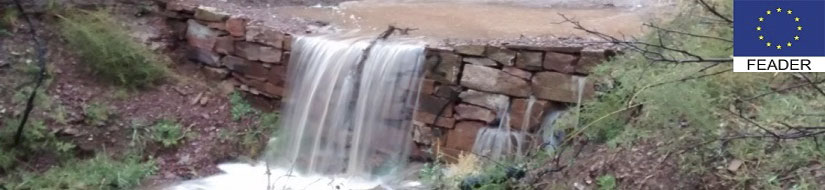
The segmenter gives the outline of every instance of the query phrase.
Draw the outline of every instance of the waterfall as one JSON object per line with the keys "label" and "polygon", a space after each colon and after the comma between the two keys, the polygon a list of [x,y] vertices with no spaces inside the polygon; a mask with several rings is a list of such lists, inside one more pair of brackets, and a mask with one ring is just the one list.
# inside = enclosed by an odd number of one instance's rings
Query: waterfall
{"label": "waterfall", "polygon": [[[411,142],[410,128],[418,93],[424,59],[424,46],[420,43],[408,41],[388,41],[380,40],[373,43],[371,38],[349,37],[343,34],[311,37],[297,37],[292,45],[293,49],[289,65],[288,92],[286,103],[282,110],[281,133],[278,138],[271,139],[261,164],[252,166],[243,164],[224,164],[219,167],[227,173],[181,184],[177,189],[183,190],[206,189],[210,190],[225,189],[370,189],[381,183],[397,181],[396,174],[405,167]],[[369,55],[364,55],[365,49],[369,49]]]}
{"label": "waterfall", "polygon": [[[497,118],[498,124],[483,128],[478,131],[473,146],[473,153],[487,157],[495,160],[510,159],[516,159],[520,158],[524,155],[525,151],[529,144],[529,137],[527,127],[523,127],[522,131],[512,130],[510,126],[510,106],[508,102],[504,105],[499,105],[497,112]],[[525,113],[530,113],[536,98],[532,97],[528,102],[528,104]],[[529,118],[529,114],[525,114],[524,120],[523,126],[528,126]]]}

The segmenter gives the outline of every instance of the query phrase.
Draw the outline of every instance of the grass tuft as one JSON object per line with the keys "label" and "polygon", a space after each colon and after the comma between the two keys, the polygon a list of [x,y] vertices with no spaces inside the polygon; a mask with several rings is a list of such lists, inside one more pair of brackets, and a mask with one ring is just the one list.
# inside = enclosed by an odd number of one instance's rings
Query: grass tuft
{"label": "grass tuft", "polygon": [[159,81],[166,75],[167,71],[160,58],[145,46],[136,42],[133,38],[128,35],[128,30],[116,22],[111,15],[103,11],[90,12],[82,11],[70,11],[62,17],[60,24],[62,37],[67,40],[69,45],[79,53],[82,62],[88,65],[96,75],[107,81],[110,81],[118,85],[131,88],[148,86]]}
{"label": "grass tuft", "polygon": [[150,138],[154,141],[160,143],[165,147],[172,147],[180,143],[180,141],[186,137],[186,133],[180,124],[176,122],[169,120],[161,120],[151,127],[150,131]]}
{"label": "grass tuft", "polygon": [[74,160],[64,164],[60,167],[51,168],[43,173],[36,173],[24,172],[10,179],[4,184],[0,184],[0,189],[25,190],[25,189],[64,190],[86,190],[90,189],[109,190],[134,189],[140,182],[144,178],[152,174],[157,170],[153,161],[142,162],[137,157],[133,156],[128,157],[123,160],[116,160],[110,157],[103,155],[99,155],[89,160]]}

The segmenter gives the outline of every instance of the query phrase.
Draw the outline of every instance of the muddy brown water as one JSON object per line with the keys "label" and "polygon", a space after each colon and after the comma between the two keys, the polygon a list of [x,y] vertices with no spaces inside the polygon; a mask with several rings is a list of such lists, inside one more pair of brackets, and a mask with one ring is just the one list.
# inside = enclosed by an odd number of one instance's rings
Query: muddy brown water
{"label": "muddy brown water", "polygon": [[273,12],[282,17],[289,17],[323,21],[345,30],[352,30],[359,29],[363,32],[379,32],[385,30],[388,25],[403,27],[415,28],[413,35],[444,39],[448,38],[467,39],[510,39],[524,37],[563,37],[586,34],[582,31],[575,29],[571,23],[560,23],[565,20],[559,15],[562,14],[579,21],[586,27],[610,34],[619,35],[633,35],[642,33],[642,23],[646,21],[654,11],[650,8],[619,8],[615,7],[599,8],[558,8],[532,7],[479,3],[445,2],[388,2],[366,1],[364,2],[348,2],[342,3],[337,7],[277,7]]}

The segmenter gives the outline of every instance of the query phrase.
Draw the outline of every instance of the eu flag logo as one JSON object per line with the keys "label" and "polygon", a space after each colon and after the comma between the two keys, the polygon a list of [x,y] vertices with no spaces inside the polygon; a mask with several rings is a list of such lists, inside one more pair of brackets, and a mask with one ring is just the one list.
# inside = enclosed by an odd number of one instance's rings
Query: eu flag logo
{"label": "eu flag logo", "polygon": [[734,56],[825,56],[825,0],[734,0]]}

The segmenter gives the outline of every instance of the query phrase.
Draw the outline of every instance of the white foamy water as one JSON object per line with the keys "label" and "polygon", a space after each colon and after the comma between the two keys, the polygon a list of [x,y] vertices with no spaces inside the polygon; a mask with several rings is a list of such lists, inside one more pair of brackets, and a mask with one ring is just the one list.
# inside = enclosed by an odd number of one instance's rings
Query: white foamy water
{"label": "white foamy water", "polygon": [[366,37],[348,37],[343,34],[312,37],[297,37],[292,45],[293,49],[289,65],[288,94],[285,105],[281,112],[282,116],[280,138],[271,139],[261,163],[256,165],[242,164],[224,164],[220,166],[223,174],[186,182],[174,187],[175,190],[209,190],[332,189],[372,189],[380,185],[385,188],[390,188],[399,184],[398,174],[405,168],[411,141],[410,130],[413,110],[416,106],[424,56],[424,44],[408,41],[376,41],[366,56],[363,51],[370,46],[372,38]]}

